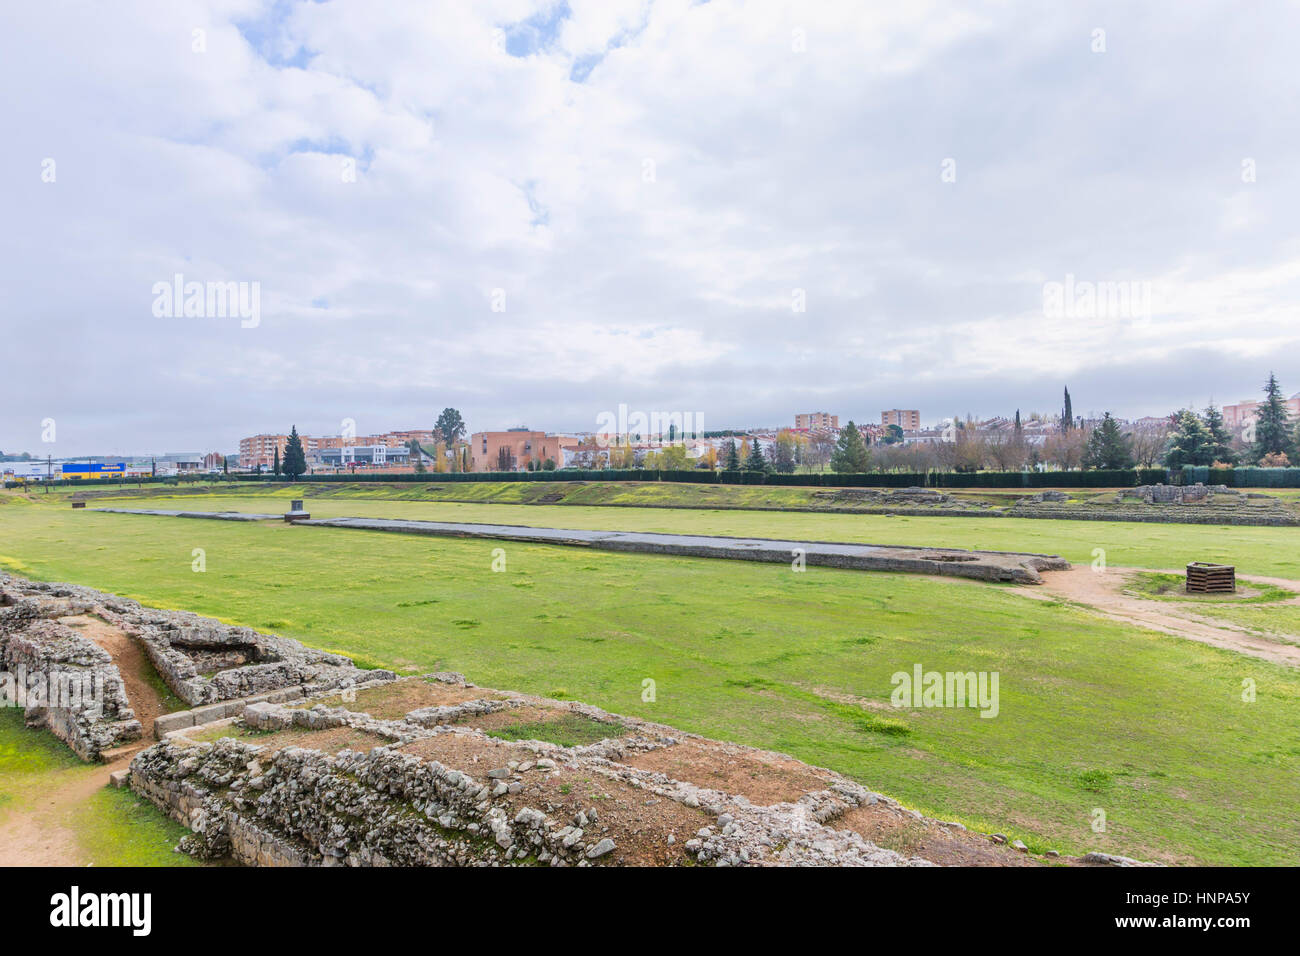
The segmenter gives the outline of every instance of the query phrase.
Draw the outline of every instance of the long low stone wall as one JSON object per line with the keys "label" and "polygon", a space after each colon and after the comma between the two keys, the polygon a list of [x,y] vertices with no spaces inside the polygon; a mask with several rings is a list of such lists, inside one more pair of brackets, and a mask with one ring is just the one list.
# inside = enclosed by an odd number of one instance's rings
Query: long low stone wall
{"label": "long low stone wall", "polygon": [[[508,525],[352,517],[294,520],[295,525],[509,541],[587,547],[612,551],[780,563],[790,563],[799,555],[806,565],[869,571],[886,571],[954,576],[983,580],[1041,584],[1040,571],[1067,569],[1070,564],[1059,556],[1023,553],[736,537],[548,528]],[[168,516],[203,517],[203,513],[118,509],[98,509],[120,513]],[[228,513],[214,512],[205,516],[226,521]]]}

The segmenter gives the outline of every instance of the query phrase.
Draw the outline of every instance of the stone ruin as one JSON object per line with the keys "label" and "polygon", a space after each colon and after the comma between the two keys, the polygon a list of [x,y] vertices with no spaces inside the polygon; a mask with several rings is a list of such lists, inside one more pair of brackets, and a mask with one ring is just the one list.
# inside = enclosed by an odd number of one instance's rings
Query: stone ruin
{"label": "stone ruin", "polygon": [[889,489],[867,488],[844,488],[832,490],[816,491],[811,496],[815,499],[824,499],[839,502],[862,502],[868,504],[897,505],[932,505],[945,504],[951,502],[951,495],[933,489],[917,486]]}
{"label": "stone ruin", "polygon": [[1127,499],[1138,498],[1145,504],[1196,504],[1212,502],[1216,495],[1236,499],[1241,497],[1241,493],[1224,485],[1207,485],[1198,483],[1184,486],[1159,484],[1139,486],[1119,491],[1116,496],[1116,501],[1121,503]]}
{"label": "stone ruin", "polygon": [[143,729],[128,701],[123,681],[109,654],[72,627],[50,619],[76,613],[65,601],[43,605],[39,598],[17,597],[7,588],[0,591],[0,704],[23,707],[26,727],[46,729],[67,744],[82,760],[97,761],[103,753],[140,739]]}
{"label": "stone ruin", "polygon": [[77,585],[34,582],[0,572],[0,688],[22,683],[46,688],[73,684],[96,689],[94,694],[60,695],[61,707],[27,700],[27,725],[45,727],[65,741],[83,760],[103,760],[105,752],[139,739],[142,729],[130,705],[121,673],[109,653],[84,634],[58,619],[88,615],[109,624],[140,644],[167,687],[190,707],[295,690],[299,696],[368,681],[394,679],[391,671],[362,671],[347,657],[306,648],[297,641],[229,625],[191,613],[148,608],[130,600]]}
{"label": "stone ruin", "polygon": [[[347,694],[286,705],[262,703],[246,705],[240,718],[173,733],[132,760],[129,786],[192,831],[179,848],[202,859],[230,858],[248,865],[335,866],[847,865],[870,866],[1099,864],[1132,865],[1125,857],[1031,857],[1022,842],[970,832],[959,824],[932,820],[829,770],[806,765],[788,756],[713,740],[582,704],[476,687],[457,673],[440,673],[357,687]],[[589,742],[564,745],[546,740],[576,721],[590,726]],[[906,834],[889,849],[876,840]]]}
{"label": "stone ruin", "polygon": [[106,618],[138,638],[152,663],[173,693],[192,706],[250,697],[298,684],[313,689],[326,689],[359,679],[362,674],[347,657],[306,648],[297,641],[258,632],[250,628],[230,626],[187,612],[165,611],[121,614],[111,611]]}

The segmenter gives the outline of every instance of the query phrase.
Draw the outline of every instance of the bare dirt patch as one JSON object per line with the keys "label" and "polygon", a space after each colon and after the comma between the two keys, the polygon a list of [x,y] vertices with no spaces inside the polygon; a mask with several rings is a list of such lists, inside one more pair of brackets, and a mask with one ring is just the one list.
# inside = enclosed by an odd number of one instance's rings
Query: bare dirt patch
{"label": "bare dirt patch", "polygon": [[604,838],[612,838],[617,848],[601,862],[637,866],[675,866],[695,863],[684,849],[684,844],[701,828],[715,822],[701,811],[655,795],[617,780],[583,770],[572,770],[562,767],[550,772],[531,771],[516,777],[524,782],[523,790],[504,798],[512,814],[525,807],[534,807],[567,824],[572,823],[579,812],[597,811],[597,821],[584,827],[583,842],[591,845]]}
{"label": "bare dirt patch", "polygon": [[431,737],[419,739],[399,748],[403,752],[427,759],[464,771],[482,782],[488,782],[487,773],[491,770],[503,767],[511,760],[522,761],[537,758],[529,748],[492,738],[485,738],[469,733],[441,733]]}
{"label": "bare dirt patch", "polygon": [[140,644],[120,629],[93,615],[77,615],[60,618],[59,623],[77,627],[83,635],[109,653],[122,678],[129,702],[143,729],[143,740],[137,749],[142,749],[152,740],[154,723],[157,717],[167,712],[162,696],[147,676],[153,669]]}
{"label": "bare dirt patch", "polygon": [[346,749],[361,752],[368,752],[376,747],[391,744],[390,740],[362,730],[345,726],[319,730],[296,728],[266,733],[229,725],[220,725],[207,730],[188,735],[186,739],[196,742],[213,742],[223,737],[230,737],[266,748],[265,755],[270,755],[291,747],[301,747],[334,754]]}
{"label": "bare dirt patch", "polygon": [[669,777],[703,787],[743,796],[752,803],[763,806],[796,801],[807,792],[824,789],[833,782],[833,776],[799,762],[710,741],[685,740],[675,745],[629,755],[619,762],[638,769],[663,773]]}
{"label": "bare dirt patch", "polygon": [[933,821],[918,819],[896,807],[880,803],[854,808],[836,819],[827,822],[827,826],[854,831],[872,843],[910,857],[915,856],[943,866],[995,866],[1008,867],[1041,866],[1044,862],[1006,846],[992,843],[988,837],[950,827],[944,827]]}
{"label": "bare dirt patch", "polygon": [[[1137,626],[1235,651],[1277,663],[1300,666],[1300,646],[1282,643],[1225,622],[1211,620],[1195,614],[1194,608],[1167,601],[1158,601],[1130,596],[1123,593],[1132,576],[1140,570],[1110,567],[1103,573],[1081,566],[1062,571],[1043,572],[1043,586],[1010,588],[1010,592],[1041,600],[1063,599],[1086,605],[1104,617],[1126,624]],[[1297,582],[1286,582],[1282,579],[1259,579],[1288,588],[1298,587]]]}
{"label": "bare dirt patch", "polygon": [[400,719],[412,711],[433,706],[447,706],[480,699],[497,700],[509,699],[507,695],[474,687],[466,687],[434,681],[414,680],[402,680],[356,691],[351,701],[344,700],[340,694],[309,702],[303,706],[308,708],[321,702],[329,707],[342,707],[350,712],[367,713],[376,718],[390,720]]}

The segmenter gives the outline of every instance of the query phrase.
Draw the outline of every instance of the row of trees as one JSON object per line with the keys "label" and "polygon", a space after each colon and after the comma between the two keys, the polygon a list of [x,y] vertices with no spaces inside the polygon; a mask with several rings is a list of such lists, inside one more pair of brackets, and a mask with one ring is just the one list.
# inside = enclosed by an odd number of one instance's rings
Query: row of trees
{"label": "row of trees", "polygon": [[[1183,408],[1167,419],[1123,429],[1108,411],[1093,429],[1081,428],[1073,413],[1071,396],[1066,388],[1058,428],[1040,443],[1027,440],[1018,409],[1011,427],[991,432],[980,431],[972,418],[950,420],[941,441],[904,443],[897,428],[873,446],[851,420],[834,442],[825,436],[782,430],[764,452],[758,440],[726,432],[729,441],[720,454],[710,448],[700,460],[690,458],[684,445],[672,444],[652,451],[634,449],[627,437],[609,450],[608,467],[674,470],[694,468],[791,473],[802,467],[829,467],[837,473],[879,471],[1012,471],[1044,467],[1064,470],[1150,468],[1159,466],[1256,464],[1282,467],[1300,460],[1300,421],[1293,421],[1277,378],[1271,372],[1252,428],[1239,437],[1229,433],[1220,410],[1212,404],[1199,413]],[[421,452],[433,457],[436,471],[469,471],[470,456],[464,420],[458,410],[447,406],[436,419],[432,450],[413,440],[410,444],[417,471],[424,471]],[[295,426],[291,431],[282,462],[277,449],[274,473],[294,479],[307,472],[304,450]],[[553,460],[529,463],[532,470],[551,470],[557,467]],[[512,471],[516,462],[501,460],[497,468]],[[687,438],[670,426],[670,440]]]}
{"label": "row of trees", "polygon": [[1086,469],[1113,469],[1250,464],[1278,467],[1300,461],[1300,420],[1293,420],[1281,387],[1271,373],[1253,424],[1238,436],[1227,429],[1221,410],[1212,404],[1199,413],[1185,408],[1166,419],[1122,428],[1108,411],[1093,429],[1082,428],[1073,413],[1071,396],[1066,388],[1058,428],[1039,443],[1027,441],[1018,409],[1011,428],[990,432],[979,430],[974,420],[953,418],[946,426],[942,440],[910,444],[882,443],[868,446],[852,422],[842,431],[829,462],[833,471],[845,473],[872,470],[917,472],[934,471],[1020,470],[1043,467],[1065,470]]}

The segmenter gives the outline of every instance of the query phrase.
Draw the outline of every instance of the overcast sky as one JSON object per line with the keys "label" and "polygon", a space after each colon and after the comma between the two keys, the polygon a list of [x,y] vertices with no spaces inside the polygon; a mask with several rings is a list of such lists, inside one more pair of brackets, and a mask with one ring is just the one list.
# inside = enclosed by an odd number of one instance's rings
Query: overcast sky
{"label": "overcast sky", "polygon": [[[1300,76],[1296,3],[1013,3],[465,0],[461,2],[190,0],[66,4],[48,0],[0,6],[0,316],[5,347],[0,449],[46,455],[234,450],[241,435],[289,429],[335,435],[348,417],[361,433],[429,426],[444,405],[460,407],[471,430],[514,426],[590,431],[605,409],[698,412],[708,427],[790,423],[800,410],[878,421],[882,407],[920,408],[923,418],[1057,410],[1068,383],[1077,413],[1110,409],[1126,418],[1253,396],[1271,368],[1289,393],[1300,390]],[[257,324],[236,317],[161,315],[155,286],[183,280],[258,284]],[[1151,308],[1058,314],[1044,308],[1044,283],[1147,282]],[[42,420],[55,421],[55,443],[42,443]]]}

